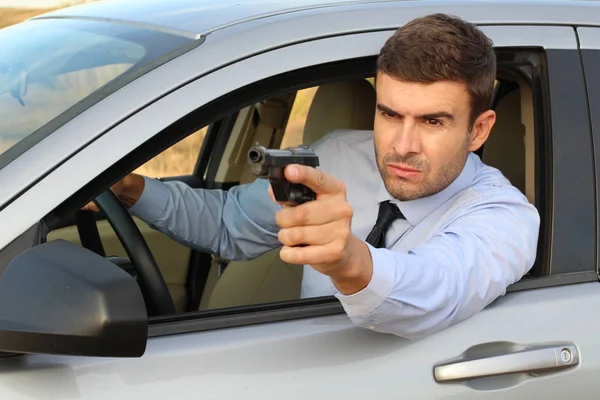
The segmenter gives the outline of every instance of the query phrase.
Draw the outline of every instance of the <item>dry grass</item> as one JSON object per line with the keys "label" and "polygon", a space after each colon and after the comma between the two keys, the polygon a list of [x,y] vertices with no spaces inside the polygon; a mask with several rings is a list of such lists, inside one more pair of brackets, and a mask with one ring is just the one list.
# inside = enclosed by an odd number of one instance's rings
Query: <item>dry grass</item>
{"label": "dry grass", "polygon": [[21,22],[29,18],[48,12],[55,10],[53,9],[24,9],[4,8],[0,8],[0,28],[1,28]]}
{"label": "dry grass", "polygon": [[[206,127],[188,137],[165,151],[138,168],[135,172],[152,177],[162,177],[192,174],[206,131]],[[302,140],[302,132],[308,109],[317,88],[311,88],[299,92],[293,107],[281,147],[294,146],[300,144]],[[0,8],[0,28],[20,22],[32,17],[53,10],[51,9],[22,9]],[[13,144],[0,140],[0,154]]]}

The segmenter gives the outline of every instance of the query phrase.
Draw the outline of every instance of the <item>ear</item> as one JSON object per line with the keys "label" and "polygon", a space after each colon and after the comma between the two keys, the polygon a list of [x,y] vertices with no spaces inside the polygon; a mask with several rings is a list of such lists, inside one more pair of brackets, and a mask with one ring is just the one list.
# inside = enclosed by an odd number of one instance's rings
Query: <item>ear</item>
{"label": "ear", "polygon": [[496,120],[496,113],[492,110],[487,110],[478,117],[475,121],[473,125],[469,147],[469,151],[473,152],[480,148],[484,144],[487,139],[494,124]]}

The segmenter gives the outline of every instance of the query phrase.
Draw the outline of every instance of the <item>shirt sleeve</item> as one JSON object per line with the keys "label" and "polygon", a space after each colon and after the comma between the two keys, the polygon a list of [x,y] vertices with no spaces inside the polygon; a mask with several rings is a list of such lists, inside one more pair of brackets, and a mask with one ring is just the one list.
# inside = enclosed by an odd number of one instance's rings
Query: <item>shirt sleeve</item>
{"label": "shirt sleeve", "polygon": [[[145,187],[139,200],[129,209],[130,213],[176,241],[195,249],[214,254],[226,259],[242,261],[251,260],[273,249],[281,247],[278,237],[279,228],[275,221],[275,213],[283,207],[273,201],[268,194],[269,181],[265,179],[257,179],[251,183],[236,186],[227,191],[215,189],[194,189],[182,182],[173,181],[165,182],[145,177]],[[327,168],[328,150],[331,134],[324,137],[310,146],[320,158],[320,168]]]}
{"label": "shirt sleeve", "polygon": [[500,296],[505,294],[507,286],[521,279],[533,265],[536,256],[540,219],[537,209],[523,198],[511,192],[501,198],[497,195],[484,195],[467,205],[447,226],[443,227],[427,241],[406,253],[368,246],[372,257],[373,267],[372,279],[366,288],[350,296],[335,294],[355,324],[381,332],[390,333],[409,339],[414,339],[427,336],[474,315]]}
{"label": "shirt sleeve", "polygon": [[130,213],[171,238],[192,248],[211,253],[230,260],[249,260],[281,245],[277,237],[278,229],[274,217],[280,206],[273,202],[268,194],[268,181],[259,178],[252,183],[237,186],[227,191],[220,190],[194,189],[182,182],[163,182],[145,177],[145,187],[140,198],[129,210]]}

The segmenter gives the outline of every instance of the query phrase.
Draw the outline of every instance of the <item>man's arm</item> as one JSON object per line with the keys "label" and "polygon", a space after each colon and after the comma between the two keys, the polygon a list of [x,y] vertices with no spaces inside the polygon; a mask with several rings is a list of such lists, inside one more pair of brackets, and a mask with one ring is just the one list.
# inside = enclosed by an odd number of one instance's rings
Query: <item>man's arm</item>
{"label": "man's arm", "polygon": [[460,205],[444,226],[427,241],[406,253],[372,247],[351,233],[352,209],[347,202],[344,183],[326,172],[300,166],[290,166],[284,172],[290,182],[305,184],[318,194],[316,201],[278,211],[275,218],[280,227],[279,240],[283,245],[280,256],[283,261],[295,264],[308,264],[316,270],[330,277],[337,290],[336,295],[355,324],[378,331],[412,339],[426,336],[473,315],[504,293],[509,285],[519,280],[532,266],[536,257],[540,220],[538,211],[517,189],[492,185],[464,192]]}
{"label": "man's arm", "polygon": [[484,204],[473,204],[451,223],[425,243],[406,253],[375,248],[367,244],[372,262],[372,276],[366,288],[347,296],[340,293],[336,295],[355,324],[381,332],[390,333],[410,339],[424,337],[474,315],[498,297],[505,294],[507,286],[519,280],[532,266],[535,261],[540,220],[537,210],[518,195],[509,194]]}
{"label": "man's arm", "polygon": [[280,246],[277,236],[278,229],[273,216],[280,207],[272,201],[268,194],[268,181],[258,178],[254,183],[237,186],[228,191],[200,189],[194,189],[181,182],[163,182],[145,177],[138,177],[137,191],[130,188],[132,195],[129,201],[125,189],[120,197],[125,204],[129,206],[130,213],[176,241],[197,249],[215,254],[230,260],[248,260],[259,256],[267,251]]}

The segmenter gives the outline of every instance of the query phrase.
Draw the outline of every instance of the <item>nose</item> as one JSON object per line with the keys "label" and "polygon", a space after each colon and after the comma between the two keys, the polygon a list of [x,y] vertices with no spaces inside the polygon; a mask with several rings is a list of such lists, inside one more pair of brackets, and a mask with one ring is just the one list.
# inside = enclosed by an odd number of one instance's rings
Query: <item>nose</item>
{"label": "nose", "polygon": [[393,146],[396,153],[403,156],[411,154],[417,154],[421,152],[421,140],[417,123],[413,118],[405,117],[402,124],[398,124]]}

